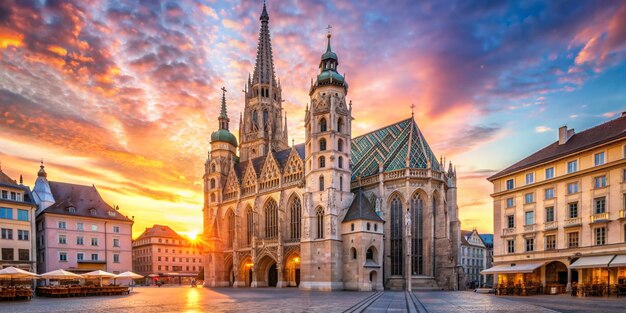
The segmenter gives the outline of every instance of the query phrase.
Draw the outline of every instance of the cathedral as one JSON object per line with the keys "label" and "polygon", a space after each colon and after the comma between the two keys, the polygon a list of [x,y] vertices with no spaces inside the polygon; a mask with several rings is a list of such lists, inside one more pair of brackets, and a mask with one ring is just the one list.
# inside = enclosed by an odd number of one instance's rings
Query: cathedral
{"label": "cathedral", "polygon": [[319,70],[309,89],[310,103],[304,111],[305,143],[290,145],[286,120],[282,106],[282,88],[274,70],[268,13],[264,4],[260,20],[261,24],[254,72],[245,86],[245,105],[240,117],[238,140],[230,131],[224,88],[221,103],[218,130],[211,134],[210,150],[205,164],[203,213],[205,250],[204,286],[261,287],[296,287],[306,290],[348,290],[457,289],[462,270],[458,261],[460,226],[458,216],[455,168],[436,158],[412,116],[353,139],[351,131],[353,116],[358,116],[358,105],[347,101],[348,82],[338,71],[339,57],[331,48],[331,34],[327,35],[326,51],[320,57]]}

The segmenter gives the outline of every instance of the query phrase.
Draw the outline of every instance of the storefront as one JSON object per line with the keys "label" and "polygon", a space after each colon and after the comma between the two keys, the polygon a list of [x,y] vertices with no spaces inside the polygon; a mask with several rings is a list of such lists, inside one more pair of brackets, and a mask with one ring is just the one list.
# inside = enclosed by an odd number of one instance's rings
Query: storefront
{"label": "storefront", "polygon": [[514,263],[497,265],[481,272],[484,275],[494,274],[497,278],[494,280],[497,281],[496,292],[499,295],[526,295],[542,293],[543,291],[543,287],[541,281],[541,273],[540,268],[545,264],[542,262],[536,262],[534,263]]}

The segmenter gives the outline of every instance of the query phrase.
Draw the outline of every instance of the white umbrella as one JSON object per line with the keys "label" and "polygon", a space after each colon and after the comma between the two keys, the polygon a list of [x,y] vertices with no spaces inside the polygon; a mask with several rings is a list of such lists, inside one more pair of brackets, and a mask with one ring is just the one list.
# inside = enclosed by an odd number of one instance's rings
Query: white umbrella
{"label": "white umbrella", "polygon": [[0,278],[9,278],[11,281],[11,285],[14,278],[34,278],[38,276],[37,274],[26,271],[18,268],[12,267],[8,267],[1,270],[0,271]]}
{"label": "white umbrella", "polygon": [[116,275],[117,276],[115,278],[119,279],[124,278],[137,279],[144,278],[144,276],[142,275],[140,275],[130,271],[129,271]]}
{"label": "white umbrella", "polygon": [[95,270],[97,271],[94,271],[83,274],[81,275],[85,278],[99,278],[100,285],[102,286],[102,279],[105,278],[113,278],[117,275],[111,273],[100,270]]}
{"label": "white umbrella", "polygon": [[82,276],[62,269],[58,269],[58,270],[51,271],[40,275],[41,278],[52,279],[60,279],[58,280],[67,279],[78,279],[82,278]]}

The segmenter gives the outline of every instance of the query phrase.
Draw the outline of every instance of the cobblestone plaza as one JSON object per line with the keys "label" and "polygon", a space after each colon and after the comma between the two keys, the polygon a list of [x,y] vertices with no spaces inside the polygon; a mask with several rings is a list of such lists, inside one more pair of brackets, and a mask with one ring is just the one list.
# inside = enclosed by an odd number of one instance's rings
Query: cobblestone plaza
{"label": "cobblestone plaza", "polygon": [[251,288],[194,288],[184,287],[136,287],[131,294],[126,296],[71,298],[46,298],[36,297],[30,301],[0,303],[0,312],[132,312],[318,312],[427,312],[431,313],[458,312],[539,312],[626,312],[626,298],[574,298],[567,296],[501,297],[470,292],[414,292],[414,297],[404,292],[326,292],[302,291],[297,289]]}

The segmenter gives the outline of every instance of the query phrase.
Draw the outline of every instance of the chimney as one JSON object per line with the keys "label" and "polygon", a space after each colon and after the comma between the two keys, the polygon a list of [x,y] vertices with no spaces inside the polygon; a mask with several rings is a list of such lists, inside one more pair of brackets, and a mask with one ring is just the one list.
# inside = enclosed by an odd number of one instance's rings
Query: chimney
{"label": "chimney", "polygon": [[571,137],[575,134],[574,129],[568,129],[567,126],[563,126],[559,128],[559,145],[565,144]]}

